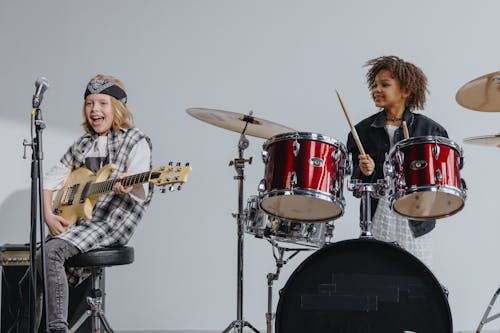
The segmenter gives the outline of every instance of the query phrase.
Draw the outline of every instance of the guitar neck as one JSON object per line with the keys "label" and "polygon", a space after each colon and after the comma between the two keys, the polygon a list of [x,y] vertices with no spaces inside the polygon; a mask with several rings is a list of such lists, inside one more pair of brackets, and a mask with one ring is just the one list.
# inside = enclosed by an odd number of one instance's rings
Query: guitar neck
{"label": "guitar neck", "polygon": [[141,173],[117,179],[113,179],[95,183],[91,185],[87,194],[88,196],[101,194],[112,191],[114,185],[118,182],[122,183],[123,187],[127,187],[148,182],[150,178],[152,172],[148,171],[148,172]]}

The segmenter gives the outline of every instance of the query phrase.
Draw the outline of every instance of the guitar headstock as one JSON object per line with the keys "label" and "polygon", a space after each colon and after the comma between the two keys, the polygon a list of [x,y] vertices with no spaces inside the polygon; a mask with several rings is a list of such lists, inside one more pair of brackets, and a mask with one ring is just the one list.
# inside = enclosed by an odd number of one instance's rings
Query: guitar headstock
{"label": "guitar headstock", "polygon": [[[192,169],[187,162],[183,167],[179,161],[174,165],[172,161],[168,165],[159,167],[152,170],[149,182],[157,186],[164,186],[170,185],[169,189],[172,191],[176,189],[180,190],[181,185],[187,181],[188,176],[192,170]],[[164,189],[161,190],[164,192]]]}

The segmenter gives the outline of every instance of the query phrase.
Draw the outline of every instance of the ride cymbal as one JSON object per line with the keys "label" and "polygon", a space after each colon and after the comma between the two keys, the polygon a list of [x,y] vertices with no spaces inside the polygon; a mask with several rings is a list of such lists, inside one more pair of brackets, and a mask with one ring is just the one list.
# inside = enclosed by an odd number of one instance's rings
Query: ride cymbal
{"label": "ride cymbal", "polygon": [[456,95],[456,102],[464,107],[475,111],[492,112],[500,112],[500,71],[484,75],[468,82],[459,89]]}
{"label": "ride cymbal", "polygon": [[463,141],[466,143],[470,143],[478,145],[489,146],[494,146],[500,148],[500,134],[495,134],[497,135],[489,135],[466,138]]}
{"label": "ride cymbal", "polygon": [[245,134],[261,138],[268,139],[278,134],[290,132],[296,132],[296,130],[287,127],[276,123],[249,115],[226,111],[213,109],[199,108],[190,108],[185,111],[192,116],[200,120],[216,126],[240,133],[246,128]]}

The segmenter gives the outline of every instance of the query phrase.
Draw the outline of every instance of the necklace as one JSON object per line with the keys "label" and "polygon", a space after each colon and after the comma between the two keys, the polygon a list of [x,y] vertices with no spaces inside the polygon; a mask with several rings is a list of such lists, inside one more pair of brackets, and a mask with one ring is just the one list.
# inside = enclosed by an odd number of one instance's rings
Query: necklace
{"label": "necklace", "polygon": [[402,121],[404,119],[402,118],[398,118],[394,117],[390,118],[386,116],[386,120],[389,121],[394,122],[398,121]]}

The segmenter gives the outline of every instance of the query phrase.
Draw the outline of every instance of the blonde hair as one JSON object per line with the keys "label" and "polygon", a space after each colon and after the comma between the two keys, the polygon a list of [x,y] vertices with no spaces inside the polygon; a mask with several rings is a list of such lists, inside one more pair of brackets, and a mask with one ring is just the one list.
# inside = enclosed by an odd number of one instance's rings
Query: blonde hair
{"label": "blonde hair", "polygon": [[[114,113],[113,118],[111,129],[114,132],[116,132],[123,128],[129,128],[133,127],[133,116],[131,112],[128,108],[126,104],[118,100],[114,97],[110,95],[111,104]],[[118,79],[114,77],[109,75],[98,74],[89,81],[96,80],[102,80],[110,82],[119,87],[124,91],[126,91],[123,83]],[[83,106],[83,116],[84,120],[81,124],[85,132],[90,133],[94,132],[88,121],[86,117],[85,110],[85,100]]]}
{"label": "blonde hair", "polygon": [[410,110],[419,109],[423,110],[426,102],[427,82],[426,76],[420,68],[395,56],[383,56],[367,61],[365,65],[370,67],[366,75],[368,85],[370,90],[375,86],[375,79],[377,74],[382,70],[388,70],[392,75],[400,84],[401,90],[410,93],[406,101],[406,107]]}

